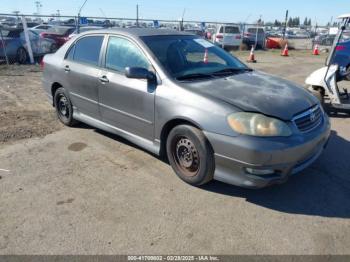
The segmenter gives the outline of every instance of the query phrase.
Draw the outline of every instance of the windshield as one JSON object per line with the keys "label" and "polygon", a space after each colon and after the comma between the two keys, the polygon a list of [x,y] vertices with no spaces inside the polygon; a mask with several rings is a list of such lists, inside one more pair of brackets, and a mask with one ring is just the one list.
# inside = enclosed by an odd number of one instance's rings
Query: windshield
{"label": "windshield", "polygon": [[227,74],[240,71],[249,70],[243,63],[222,49],[203,39],[192,36],[182,36],[176,35],[174,36],[150,36],[142,37],[143,40],[153,53],[156,58],[173,78],[180,79],[185,76],[191,75],[204,76],[208,76],[218,72],[225,72]]}
{"label": "windshield", "polygon": [[[250,28],[246,31],[248,31],[248,33],[256,34],[257,31],[256,28]],[[260,28],[258,30],[258,34],[264,34],[264,30]]]}

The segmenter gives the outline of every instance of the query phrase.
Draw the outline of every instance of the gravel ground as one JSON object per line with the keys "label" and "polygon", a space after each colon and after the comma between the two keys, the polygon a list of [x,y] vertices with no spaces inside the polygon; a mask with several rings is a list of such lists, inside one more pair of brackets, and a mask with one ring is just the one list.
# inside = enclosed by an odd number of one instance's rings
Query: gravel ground
{"label": "gravel ground", "polygon": [[[41,74],[36,66],[15,66],[8,69],[0,66],[0,254],[204,254],[350,254],[350,118],[346,115],[332,115],[333,131],[329,146],[319,160],[299,175],[292,178],[288,183],[261,190],[247,190],[215,182],[200,188],[192,187],[180,181],[166,163],[120,138],[82,125],[75,128],[67,128],[58,123],[54,112],[42,91],[40,81]],[[302,84],[307,75],[324,64],[325,56],[313,57],[310,52],[292,51],[289,58],[281,57],[277,51],[256,52],[257,64],[250,64],[254,68],[284,77]],[[236,52],[237,56],[244,60],[248,57],[248,52]]]}

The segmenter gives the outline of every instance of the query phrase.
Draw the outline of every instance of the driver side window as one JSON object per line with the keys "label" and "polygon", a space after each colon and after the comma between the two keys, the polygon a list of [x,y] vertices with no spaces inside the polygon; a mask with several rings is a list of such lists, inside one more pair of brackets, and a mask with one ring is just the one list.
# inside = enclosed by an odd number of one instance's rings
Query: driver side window
{"label": "driver side window", "polygon": [[106,55],[106,68],[121,72],[124,72],[126,67],[140,67],[148,69],[150,68],[150,64],[147,59],[141,51],[135,44],[128,40],[123,38],[113,36],[109,38]]}

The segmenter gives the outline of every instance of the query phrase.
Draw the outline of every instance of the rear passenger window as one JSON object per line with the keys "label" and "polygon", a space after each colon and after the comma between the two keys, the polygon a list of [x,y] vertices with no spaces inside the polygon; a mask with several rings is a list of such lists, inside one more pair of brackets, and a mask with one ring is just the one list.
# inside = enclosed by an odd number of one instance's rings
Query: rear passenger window
{"label": "rear passenger window", "polygon": [[73,60],[77,62],[88,64],[92,65],[97,66],[99,61],[100,52],[104,36],[89,36],[81,39],[75,44]]}
{"label": "rear passenger window", "polygon": [[149,69],[150,65],[147,59],[138,47],[127,39],[116,37],[110,37],[109,39],[106,56],[106,67],[113,70],[124,72],[126,67],[140,67],[144,68]]}

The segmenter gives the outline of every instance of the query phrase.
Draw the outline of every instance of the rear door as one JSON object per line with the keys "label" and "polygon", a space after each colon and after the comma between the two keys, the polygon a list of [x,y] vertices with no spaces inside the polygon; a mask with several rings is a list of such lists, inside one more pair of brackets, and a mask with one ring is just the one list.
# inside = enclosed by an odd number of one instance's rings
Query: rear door
{"label": "rear door", "polygon": [[146,80],[134,79],[130,79],[125,76],[125,67],[139,67],[154,70],[141,48],[133,41],[127,38],[120,36],[110,36],[106,44],[105,59],[105,70],[101,72],[100,78],[99,91],[100,110],[103,121],[118,128],[149,140],[153,140],[154,136],[154,117],[155,95],[155,86]]}
{"label": "rear door", "polygon": [[71,47],[64,61],[62,69],[65,71],[65,83],[68,83],[67,89],[69,90],[70,97],[75,107],[82,113],[97,119],[100,119],[98,100],[98,89],[99,83],[98,79],[100,72],[100,56],[102,44],[104,39],[104,35],[90,35],[81,38]]}

